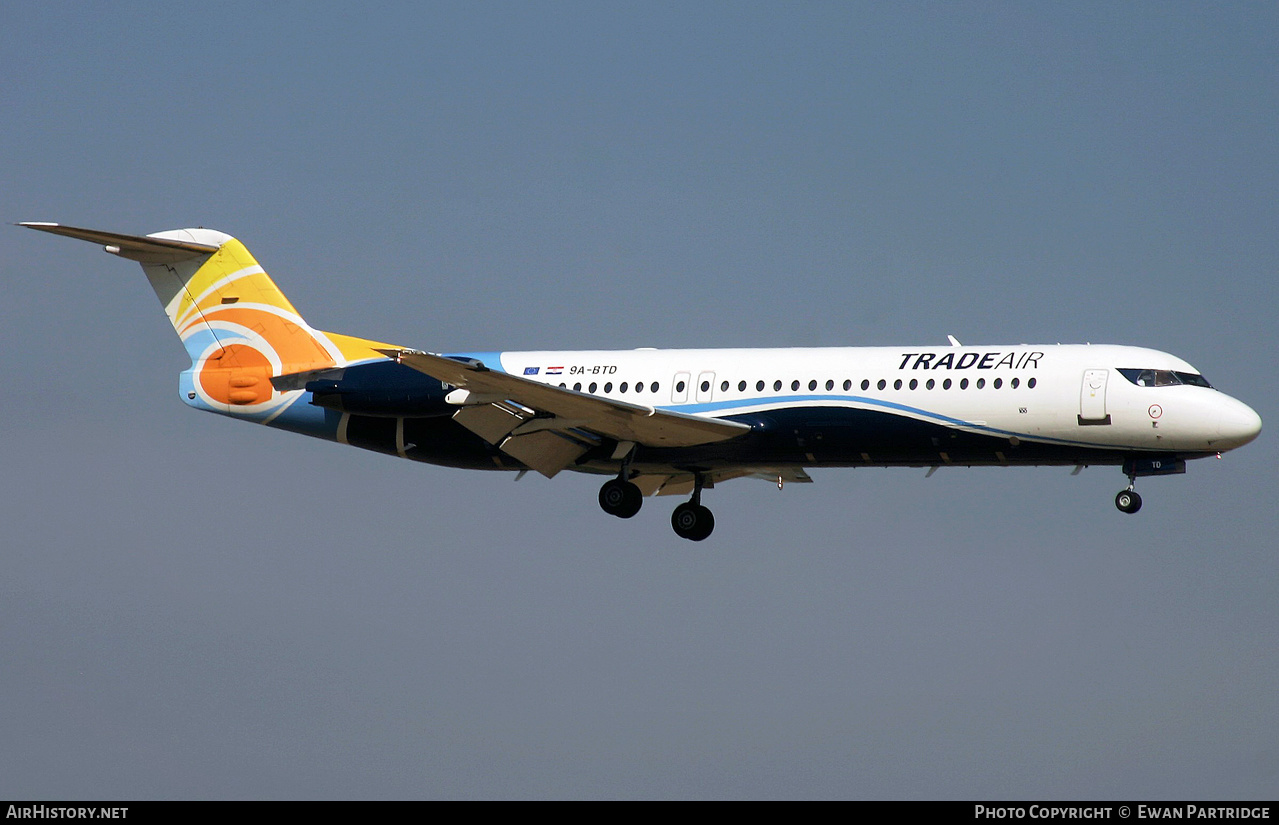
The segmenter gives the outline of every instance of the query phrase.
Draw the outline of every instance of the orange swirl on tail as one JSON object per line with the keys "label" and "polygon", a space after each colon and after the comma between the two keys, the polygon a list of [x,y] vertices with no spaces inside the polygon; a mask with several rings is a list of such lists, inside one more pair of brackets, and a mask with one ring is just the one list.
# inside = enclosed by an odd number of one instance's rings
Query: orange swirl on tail
{"label": "orange swirl on tail", "polygon": [[231,305],[206,310],[187,326],[194,326],[201,321],[206,321],[216,330],[226,330],[226,324],[243,329],[246,334],[258,339],[269,347],[274,358],[267,356],[268,360],[279,364],[284,373],[335,366],[336,361],[318,337],[321,333],[311,330],[295,313],[291,318],[262,308]]}

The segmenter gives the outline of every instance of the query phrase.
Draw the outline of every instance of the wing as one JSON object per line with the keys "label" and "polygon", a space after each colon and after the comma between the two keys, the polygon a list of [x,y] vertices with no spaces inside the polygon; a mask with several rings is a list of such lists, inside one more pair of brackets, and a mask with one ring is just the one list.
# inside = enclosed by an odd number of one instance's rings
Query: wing
{"label": "wing", "polygon": [[547,477],[555,475],[604,438],[619,442],[617,459],[623,457],[626,442],[657,447],[687,447],[727,440],[749,433],[751,427],[736,422],[699,417],[597,397],[489,369],[477,360],[463,361],[415,350],[378,350],[398,362],[467,392],[461,407],[453,417],[455,421]]}

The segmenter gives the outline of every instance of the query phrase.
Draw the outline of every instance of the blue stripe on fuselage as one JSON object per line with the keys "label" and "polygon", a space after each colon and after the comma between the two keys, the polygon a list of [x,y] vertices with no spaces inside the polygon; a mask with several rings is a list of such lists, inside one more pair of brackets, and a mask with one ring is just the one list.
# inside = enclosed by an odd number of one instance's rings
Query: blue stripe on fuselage
{"label": "blue stripe on fuselage", "polygon": [[[914,414],[936,422],[1005,437],[1013,437],[1040,442],[1100,449],[1149,449],[1058,438],[1001,429],[971,422],[923,409],[895,402],[861,396],[829,395],[793,395],[693,404],[659,406],[658,409],[688,414],[711,413],[728,410],[753,409],[764,411],[797,407],[807,407],[809,402],[846,402]],[[843,405],[822,404],[819,406],[840,409]]]}

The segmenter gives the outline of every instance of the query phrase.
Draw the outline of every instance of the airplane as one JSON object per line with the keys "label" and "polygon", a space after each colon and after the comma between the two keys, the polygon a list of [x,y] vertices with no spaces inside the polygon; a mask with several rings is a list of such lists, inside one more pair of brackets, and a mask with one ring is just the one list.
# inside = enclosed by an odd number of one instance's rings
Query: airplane
{"label": "airplane", "polygon": [[700,542],[713,533],[714,516],[701,502],[703,491],[732,478],[753,477],[783,484],[812,482],[806,469],[831,467],[910,467],[989,466],[1120,466],[1130,483],[1114,497],[1117,509],[1130,515],[1142,508],[1136,478],[1185,473],[1187,460],[1215,456],[1253,441],[1262,423],[1254,409],[1212,387],[1198,370],[1174,355],[1146,348],[1110,345],[963,345],[951,335],[947,346],[743,349],[667,349],[437,353],[314,329],[302,318],[240,241],[215,230],[192,228],[136,236],[37,221],[20,226],[100,244],[109,253],[140,263],[192,362],[178,380],[181,400],[197,409],[418,461],[460,468],[539,473],[549,478],[565,470],[608,476],[597,496],[604,512],[623,519],[635,516],[647,496],[689,496],[672,512],[672,529],[682,538]]}

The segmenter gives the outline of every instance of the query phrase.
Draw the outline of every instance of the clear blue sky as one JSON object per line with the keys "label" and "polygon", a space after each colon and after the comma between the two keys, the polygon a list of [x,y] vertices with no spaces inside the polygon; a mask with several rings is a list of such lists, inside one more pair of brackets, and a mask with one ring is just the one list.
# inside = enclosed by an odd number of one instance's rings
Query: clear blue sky
{"label": "clear blue sky", "polygon": [[523,479],[423,466],[195,413],[175,398],[184,355],[137,267],[75,242],[8,227],[2,234],[0,449],[4,462],[0,567],[0,798],[469,797],[1272,798],[1279,783],[1279,553],[1275,284],[1279,269],[1279,10],[1265,3],[662,3],[194,4],[31,4],[0,27],[0,184],[7,221],[52,220],[137,234],[200,224],[239,236],[314,326],[435,350],[944,343],[1099,342],[1147,345],[1179,354],[1260,413],[1270,429],[1246,449],[1140,485],[1147,506],[1132,519],[1115,512],[1118,470],[823,471],[801,488],[738,480],[707,494],[719,522],[712,541],[692,546],[669,531],[670,499],[652,500],[631,523],[601,513],[594,478]]}

